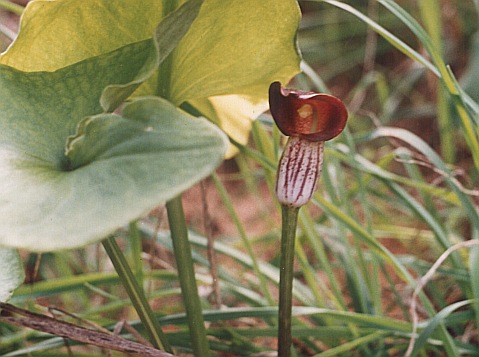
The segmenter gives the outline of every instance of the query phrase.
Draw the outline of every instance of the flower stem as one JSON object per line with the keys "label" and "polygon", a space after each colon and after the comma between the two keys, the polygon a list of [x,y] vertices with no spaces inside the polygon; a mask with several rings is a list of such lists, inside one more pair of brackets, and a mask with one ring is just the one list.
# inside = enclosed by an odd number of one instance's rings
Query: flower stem
{"label": "flower stem", "polygon": [[281,249],[280,272],[279,299],[278,339],[278,357],[288,357],[291,355],[292,338],[291,326],[292,322],[292,311],[293,267],[295,252],[295,239],[298,216],[299,208],[286,205],[282,205],[282,226]]}
{"label": "flower stem", "polygon": [[165,336],[162,331],[160,326],[148,302],[143,290],[139,285],[121,250],[113,237],[110,237],[102,241],[104,248],[109,256],[112,263],[119,276],[122,283],[150,338],[150,341],[155,348],[171,353],[173,352]]}
{"label": "flower stem", "polygon": [[210,357],[209,343],[206,334],[201,304],[198,292],[191,251],[181,198],[181,195],[167,202],[166,206],[167,210],[173,246],[180,284],[188,322],[191,341],[195,357]]}

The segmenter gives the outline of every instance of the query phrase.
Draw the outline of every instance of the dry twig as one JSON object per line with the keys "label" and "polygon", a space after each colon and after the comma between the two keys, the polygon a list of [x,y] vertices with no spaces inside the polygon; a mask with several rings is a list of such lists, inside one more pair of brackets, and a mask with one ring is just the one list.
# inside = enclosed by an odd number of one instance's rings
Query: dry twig
{"label": "dry twig", "polygon": [[13,316],[0,317],[0,322],[12,324],[19,326],[26,327],[39,331],[49,333],[53,335],[104,348],[121,352],[139,355],[147,357],[176,357],[176,356],[136,342],[130,341],[115,335],[93,330],[66,322],[58,320],[48,316],[31,312],[6,303],[0,303],[0,310],[13,314],[19,315],[24,317],[11,317]]}

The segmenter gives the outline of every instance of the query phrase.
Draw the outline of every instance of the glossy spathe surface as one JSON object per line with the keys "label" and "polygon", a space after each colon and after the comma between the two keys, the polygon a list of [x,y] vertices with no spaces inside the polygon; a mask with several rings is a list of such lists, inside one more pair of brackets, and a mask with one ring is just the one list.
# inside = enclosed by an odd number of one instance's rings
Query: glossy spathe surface
{"label": "glossy spathe surface", "polygon": [[270,110],[275,121],[282,133],[288,136],[298,136],[310,141],[327,141],[339,135],[345,127],[348,115],[347,111],[343,103],[337,98],[330,95],[298,90],[291,90],[283,88],[279,82],[275,82],[270,85],[269,94]]}

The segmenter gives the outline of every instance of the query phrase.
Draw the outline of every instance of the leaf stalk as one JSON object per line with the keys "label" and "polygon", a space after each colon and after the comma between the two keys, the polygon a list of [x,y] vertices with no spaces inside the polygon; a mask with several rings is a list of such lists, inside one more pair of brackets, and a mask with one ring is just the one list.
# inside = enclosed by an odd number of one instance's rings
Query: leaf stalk
{"label": "leaf stalk", "polygon": [[139,285],[134,274],[128,264],[126,259],[117,243],[113,237],[110,237],[102,241],[103,246],[107,253],[114,267],[117,272],[122,283],[133,305],[149,336],[151,342],[155,348],[171,353],[173,352],[161,328],[145,295],[143,290]]}
{"label": "leaf stalk", "polygon": [[188,233],[186,225],[182,203],[181,196],[177,197],[167,202],[166,205],[173,247],[182,294],[189,327],[189,331],[193,350],[196,357],[210,357],[209,343],[207,338],[202,311],[195,275],[190,243],[188,237]]}

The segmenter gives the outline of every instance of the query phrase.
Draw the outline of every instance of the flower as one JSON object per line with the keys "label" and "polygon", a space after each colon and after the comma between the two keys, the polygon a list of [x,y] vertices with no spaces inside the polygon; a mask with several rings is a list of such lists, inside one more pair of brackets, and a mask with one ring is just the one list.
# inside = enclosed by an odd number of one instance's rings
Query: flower
{"label": "flower", "polygon": [[348,113],[343,103],[337,98],[330,95],[298,90],[291,90],[283,88],[279,82],[275,82],[270,85],[269,92],[270,111],[278,127],[282,133],[290,137],[286,145],[279,163],[275,191],[278,199],[281,204],[299,208],[309,202],[316,189],[318,180],[321,173],[323,159],[324,141],[332,139],[342,132],[346,124]]}

